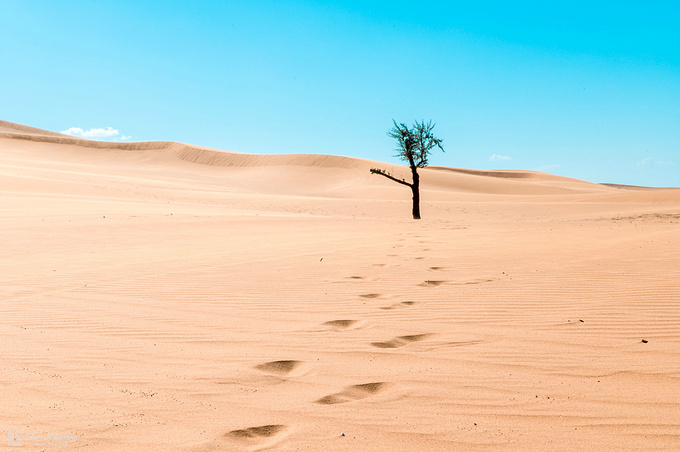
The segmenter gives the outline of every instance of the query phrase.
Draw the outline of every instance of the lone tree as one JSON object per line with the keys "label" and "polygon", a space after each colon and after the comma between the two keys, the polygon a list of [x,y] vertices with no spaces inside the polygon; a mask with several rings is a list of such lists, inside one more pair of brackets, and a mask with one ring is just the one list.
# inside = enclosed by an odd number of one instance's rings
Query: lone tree
{"label": "lone tree", "polygon": [[412,211],[413,219],[420,219],[420,200],[419,189],[420,181],[417,169],[427,166],[428,162],[428,156],[432,148],[439,147],[443,152],[442,140],[436,137],[431,133],[435,125],[430,120],[428,123],[416,121],[411,130],[403,123],[398,124],[393,120],[394,127],[388,131],[388,135],[398,141],[397,156],[408,163],[410,167],[412,175],[412,183],[407,182],[403,179],[399,179],[393,176],[387,171],[375,168],[370,169],[371,174],[378,174],[396,182],[411,187],[413,198],[413,207]]}

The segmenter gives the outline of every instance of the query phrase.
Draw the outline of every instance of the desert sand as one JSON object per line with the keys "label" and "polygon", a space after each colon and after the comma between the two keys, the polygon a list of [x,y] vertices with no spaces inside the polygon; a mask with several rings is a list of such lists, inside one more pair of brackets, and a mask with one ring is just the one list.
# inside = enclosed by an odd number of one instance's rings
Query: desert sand
{"label": "desert sand", "polygon": [[[407,168],[348,157],[317,155],[248,155],[171,142],[105,143],[74,138],[0,121],[0,200],[2,284],[0,288],[0,410],[3,430],[15,433],[27,449],[132,451],[295,450],[323,451],[510,450],[680,450],[680,190],[609,186],[529,171],[482,171],[433,167],[422,170],[422,221],[410,220],[410,189],[369,173],[376,165],[408,178]],[[58,437],[61,444],[43,444],[49,435]]]}

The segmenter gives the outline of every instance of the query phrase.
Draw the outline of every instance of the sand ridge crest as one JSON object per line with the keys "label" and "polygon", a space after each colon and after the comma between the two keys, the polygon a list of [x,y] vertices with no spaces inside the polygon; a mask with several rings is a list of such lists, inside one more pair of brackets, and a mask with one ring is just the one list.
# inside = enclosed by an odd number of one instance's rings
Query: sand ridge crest
{"label": "sand ridge crest", "polygon": [[[385,167],[397,177],[408,177],[408,168],[402,165],[389,165],[379,162],[344,156],[304,154],[266,155],[246,154],[169,141],[129,142],[112,142],[83,139],[4,122],[0,129],[0,139],[27,141],[48,147],[52,152],[61,149],[72,151],[74,147],[83,149],[83,157],[94,152],[127,151],[163,153],[167,158],[171,157],[179,162],[241,171],[233,182],[246,185],[255,178],[264,181],[270,178],[274,183],[283,178],[287,186],[295,182],[295,192],[313,194],[335,192],[347,197],[382,197],[389,194],[388,199],[402,199],[402,190],[382,178],[372,177],[367,170],[373,167]],[[483,171],[431,166],[422,170],[423,191],[432,191],[432,198],[441,199],[442,192],[517,195],[527,195],[610,194],[614,196],[627,190],[542,173],[522,171]],[[306,171],[311,168],[325,170],[317,177]],[[308,178],[309,184],[301,186],[302,178]],[[264,189],[265,193],[276,192],[272,189]],[[278,182],[279,190],[285,186]]]}

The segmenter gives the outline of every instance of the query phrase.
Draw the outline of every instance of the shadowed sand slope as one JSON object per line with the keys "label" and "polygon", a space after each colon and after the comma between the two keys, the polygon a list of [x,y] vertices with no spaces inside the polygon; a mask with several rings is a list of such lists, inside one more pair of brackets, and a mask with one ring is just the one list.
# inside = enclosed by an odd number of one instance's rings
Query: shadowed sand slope
{"label": "shadowed sand slope", "polygon": [[70,437],[62,448],[123,451],[308,450],[369,451],[459,450],[680,450],[680,263],[680,189],[641,190],[606,186],[528,171],[491,172],[446,168],[423,170],[423,221],[410,220],[410,190],[368,172],[371,167],[387,168],[397,176],[409,176],[404,167],[346,157],[315,155],[247,155],[170,142],[104,143],[53,135],[1,122],[0,137],[0,223],[2,227],[0,298],[0,410],[5,430],[19,432],[22,445],[37,449],[36,435]]}

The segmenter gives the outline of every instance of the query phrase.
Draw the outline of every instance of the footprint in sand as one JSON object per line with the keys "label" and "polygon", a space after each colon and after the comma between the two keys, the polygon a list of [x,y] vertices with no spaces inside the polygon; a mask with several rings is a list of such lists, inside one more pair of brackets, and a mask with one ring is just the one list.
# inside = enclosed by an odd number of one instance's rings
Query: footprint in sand
{"label": "footprint in sand", "polygon": [[408,335],[396,337],[388,341],[382,342],[372,342],[371,345],[378,348],[400,348],[405,346],[413,342],[421,341],[432,335],[427,333],[426,333],[424,334]]}
{"label": "footprint in sand", "polygon": [[495,279],[481,278],[480,279],[476,279],[468,281],[462,282],[455,282],[449,284],[458,285],[470,285],[481,284],[491,282]]}
{"label": "footprint in sand", "polygon": [[340,279],[334,280],[328,280],[326,281],[332,283],[345,284],[354,282],[356,283],[373,282],[380,281],[382,278],[373,277],[369,277],[358,275],[354,275],[350,276],[346,276]]}
{"label": "footprint in sand", "polygon": [[329,326],[335,329],[342,330],[347,329],[357,324],[358,322],[357,320],[345,319],[338,319],[340,320],[335,320],[322,323],[324,324],[322,325]]}
{"label": "footprint in sand", "polygon": [[230,431],[226,435],[232,438],[243,440],[247,440],[271,438],[285,431],[286,427],[285,425],[275,424],[266,425]]}
{"label": "footprint in sand", "polygon": [[283,360],[279,361],[274,361],[261,364],[256,366],[255,368],[261,371],[274,374],[283,375],[290,373],[293,370],[301,365],[302,363],[301,361],[291,360]]}
{"label": "footprint in sand", "polygon": [[436,280],[427,280],[422,283],[418,285],[420,286],[425,287],[436,287],[449,282],[450,281]]}
{"label": "footprint in sand", "polygon": [[[483,279],[478,279],[470,280],[468,281],[458,282],[442,280],[427,280],[419,284],[419,286],[424,287],[437,287],[444,284],[453,285],[470,285],[481,284],[491,282],[495,280],[491,279]],[[431,269],[439,269],[442,267],[431,267]]]}
{"label": "footprint in sand", "polygon": [[343,391],[323,397],[315,402],[317,403],[327,405],[343,403],[349,402],[365,398],[377,393],[383,390],[387,387],[387,383],[383,382],[375,382],[371,383],[361,384],[346,387]]}
{"label": "footprint in sand", "polygon": [[404,301],[388,306],[382,307],[379,309],[385,310],[389,310],[406,307],[415,305],[417,303],[413,301]]}

